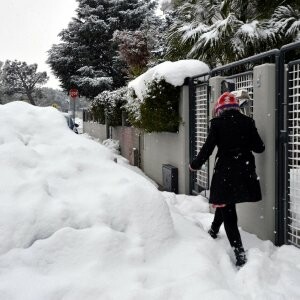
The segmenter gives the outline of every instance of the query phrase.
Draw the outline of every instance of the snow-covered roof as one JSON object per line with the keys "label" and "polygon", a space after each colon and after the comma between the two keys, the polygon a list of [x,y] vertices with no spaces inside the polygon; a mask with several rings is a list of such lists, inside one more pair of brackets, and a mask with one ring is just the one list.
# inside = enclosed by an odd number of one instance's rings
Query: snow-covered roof
{"label": "snow-covered roof", "polygon": [[210,70],[207,64],[201,61],[193,59],[188,59],[186,60],[180,60],[175,62],[167,61],[160,64],[150,69],[129,83],[129,87],[134,89],[136,94],[139,99],[143,99],[143,95],[144,95],[147,88],[147,84],[153,80],[159,78],[164,78],[166,81],[174,86],[179,86],[183,85],[186,77],[191,77],[200,74],[208,72]]}

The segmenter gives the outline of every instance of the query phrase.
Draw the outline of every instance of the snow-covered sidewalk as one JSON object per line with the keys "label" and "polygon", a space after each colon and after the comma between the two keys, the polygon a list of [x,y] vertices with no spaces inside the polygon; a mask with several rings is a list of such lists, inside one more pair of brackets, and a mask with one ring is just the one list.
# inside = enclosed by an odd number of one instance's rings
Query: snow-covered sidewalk
{"label": "snow-covered sidewalk", "polygon": [[157,300],[242,299],[300,299],[300,250],[292,246],[275,247],[271,242],[260,240],[253,235],[242,231],[242,237],[248,253],[248,262],[240,271],[235,268],[233,255],[223,229],[218,240],[212,240],[206,232],[213,218],[205,198],[158,192],[154,184],[120,159],[118,164],[114,159],[118,155],[83,135],[76,135],[68,128],[63,116],[53,108],[43,108],[33,107],[25,103],[16,102],[0,106],[0,160],[1,164],[0,185],[0,300]]}

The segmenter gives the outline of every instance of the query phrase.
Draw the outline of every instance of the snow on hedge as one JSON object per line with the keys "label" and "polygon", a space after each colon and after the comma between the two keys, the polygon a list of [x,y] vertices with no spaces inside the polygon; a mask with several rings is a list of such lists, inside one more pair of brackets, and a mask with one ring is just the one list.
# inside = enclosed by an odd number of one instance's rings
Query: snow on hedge
{"label": "snow on hedge", "polygon": [[208,72],[210,67],[203,62],[198,60],[192,59],[187,60],[180,60],[175,62],[167,61],[160,64],[150,69],[129,83],[128,87],[133,88],[138,98],[142,100],[145,93],[147,89],[147,83],[148,83],[155,79],[164,78],[166,81],[174,86],[179,86],[183,85],[186,77],[190,77]]}

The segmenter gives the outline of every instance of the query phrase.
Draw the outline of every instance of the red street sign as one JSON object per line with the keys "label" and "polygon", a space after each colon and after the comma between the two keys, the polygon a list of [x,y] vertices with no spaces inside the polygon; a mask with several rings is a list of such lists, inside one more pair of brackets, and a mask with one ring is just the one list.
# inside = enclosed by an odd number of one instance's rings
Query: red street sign
{"label": "red street sign", "polygon": [[69,91],[69,95],[73,100],[78,97],[78,90],[76,89],[72,89]]}

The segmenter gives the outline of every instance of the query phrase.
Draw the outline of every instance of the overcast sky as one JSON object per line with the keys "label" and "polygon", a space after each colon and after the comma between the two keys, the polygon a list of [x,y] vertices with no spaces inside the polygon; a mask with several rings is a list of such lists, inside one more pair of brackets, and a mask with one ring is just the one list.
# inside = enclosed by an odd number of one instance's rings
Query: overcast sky
{"label": "overcast sky", "polygon": [[37,63],[39,71],[47,71],[50,78],[46,86],[57,88],[59,87],[59,83],[54,76],[50,72],[50,67],[46,64],[47,52],[53,43],[59,43],[58,33],[64,28],[66,28],[72,17],[75,16],[75,10],[78,3],[74,0],[0,0],[0,61],[4,61],[7,59],[13,60],[15,59],[25,61],[30,64]]}
{"label": "overcast sky", "polygon": [[[68,24],[75,15],[75,10],[77,6],[76,0],[0,0],[0,61],[11,60],[15,59],[25,61],[29,64],[38,63],[38,71],[46,71],[50,78],[46,86],[55,88],[59,88],[59,82],[50,71],[50,67],[46,64],[47,56],[47,52],[54,43],[59,43],[59,39],[57,36],[62,29],[66,28]],[[171,1],[169,0],[159,0],[162,1]]]}

